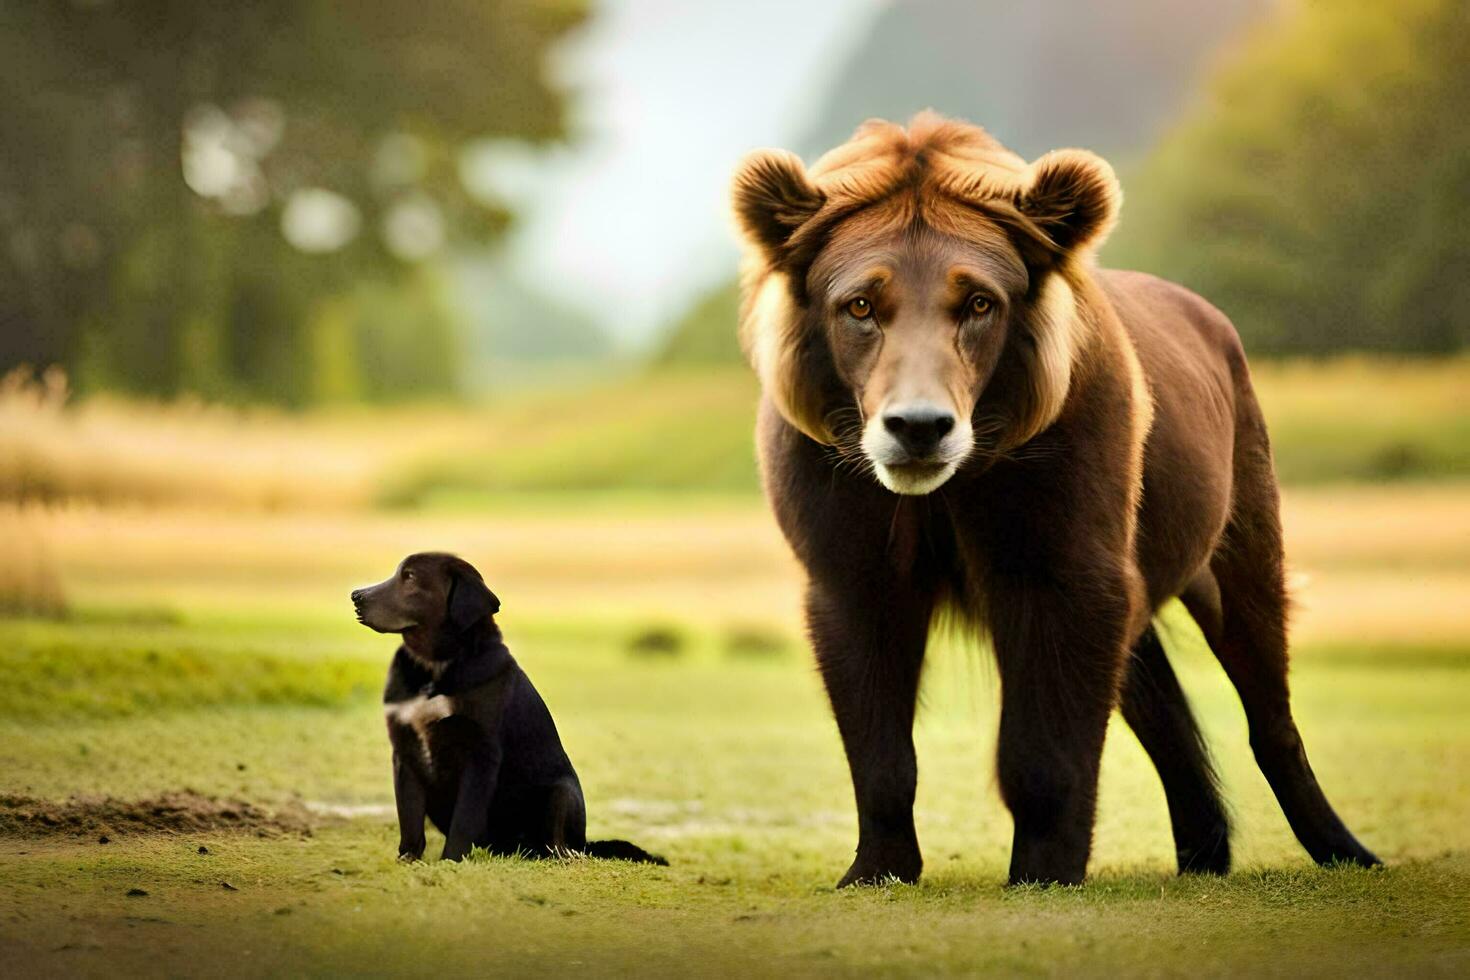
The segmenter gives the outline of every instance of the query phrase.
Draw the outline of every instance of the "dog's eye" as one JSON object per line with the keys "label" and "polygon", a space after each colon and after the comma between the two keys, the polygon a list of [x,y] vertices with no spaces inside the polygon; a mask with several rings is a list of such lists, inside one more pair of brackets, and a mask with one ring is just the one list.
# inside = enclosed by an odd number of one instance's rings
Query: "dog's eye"
{"label": "dog's eye", "polygon": [[850,301],[847,305],[846,309],[848,314],[854,318],[860,320],[867,320],[872,314],[872,306],[870,301],[864,297],[859,297]]}
{"label": "dog's eye", "polygon": [[977,294],[972,296],[968,303],[968,311],[971,316],[983,316],[991,311],[993,304],[990,299],[981,294]]}

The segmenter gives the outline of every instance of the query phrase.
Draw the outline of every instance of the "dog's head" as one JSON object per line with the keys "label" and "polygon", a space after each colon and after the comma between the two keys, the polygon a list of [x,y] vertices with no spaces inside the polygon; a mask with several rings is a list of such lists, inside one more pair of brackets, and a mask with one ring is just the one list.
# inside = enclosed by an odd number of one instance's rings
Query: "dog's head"
{"label": "dog's head", "polygon": [[746,247],[742,339],[767,393],[788,422],[813,439],[863,462],[884,486],[900,494],[925,494],[944,484],[973,452],[995,456],[1029,440],[1056,420],[1068,395],[1074,359],[1088,331],[1072,286],[1117,217],[1120,193],[1110,166],[1088,152],[1060,150],[1027,164],[977,127],[922,113],[906,128],[875,120],[809,170],[791,153],[768,151],[749,156],[735,178],[732,201]]}
{"label": "dog's head", "polygon": [[380,633],[413,634],[428,641],[423,645],[426,649],[436,647],[440,638],[458,635],[484,622],[500,609],[500,603],[473,566],[457,556],[441,553],[417,553],[404,558],[392,576],[381,583],[352,591],[351,597],[359,622]]}

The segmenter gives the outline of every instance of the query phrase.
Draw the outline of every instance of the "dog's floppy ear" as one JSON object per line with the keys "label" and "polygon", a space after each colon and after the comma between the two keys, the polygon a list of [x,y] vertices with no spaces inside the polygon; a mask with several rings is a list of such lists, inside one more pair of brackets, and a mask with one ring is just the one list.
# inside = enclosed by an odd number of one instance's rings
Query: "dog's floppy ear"
{"label": "dog's floppy ear", "polygon": [[734,177],[731,194],[734,213],[741,230],[749,241],[761,248],[769,257],[780,251],[795,231],[818,211],[825,202],[825,196],[809,179],[802,161],[794,154],[785,151],[768,150],[755,152],[745,158]]}
{"label": "dog's floppy ear", "polygon": [[467,562],[456,559],[449,568],[450,582],[448,599],[447,620],[454,631],[461,632],[479,623],[500,610],[500,601],[486,585],[478,571]]}

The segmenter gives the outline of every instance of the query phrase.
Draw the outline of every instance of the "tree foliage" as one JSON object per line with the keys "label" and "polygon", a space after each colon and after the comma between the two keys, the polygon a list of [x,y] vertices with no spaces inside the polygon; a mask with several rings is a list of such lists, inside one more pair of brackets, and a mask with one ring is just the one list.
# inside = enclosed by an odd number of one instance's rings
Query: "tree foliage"
{"label": "tree foliage", "polygon": [[[1297,0],[1218,54],[1203,98],[1133,167],[1121,156],[1125,198],[1120,227],[1102,256],[1105,265],[1143,269],[1188,285],[1230,313],[1252,352],[1290,354],[1360,351],[1436,353],[1463,349],[1470,340],[1470,36],[1470,4],[1462,0]],[[720,351],[734,360],[735,294],[730,286],[708,292],[675,327],[662,355],[667,360],[700,360]],[[1101,133],[1108,114],[1099,112],[1097,126],[1060,142],[1122,144]],[[1005,137],[1006,123],[975,117]],[[1123,89],[1115,98],[1150,97]]]}
{"label": "tree foliage", "polygon": [[0,368],[20,362],[66,364],[87,384],[169,395],[186,391],[227,398],[269,398],[290,403],[330,397],[383,397],[452,385],[456,361],[454,327],[442,301],[432,260],[457,246],[494,240],[510,218],[502,207],[469,194],[460,176],[460,150],[478,138],[551,140],[563,133],[562,94],[549,80],[543,64],[549,47],[583,17],[580,3],[525,0],[452,0],[426,5],[394,0],[251,0],[220,4],[174,0],[36,1],[0,5]]}
{"label": "tree foliage", "polygon": [[1460,0],[1336,0],[1295,5],[1250,37],[1214,79],[1212,103],[1171,132],[1141,169],[1124,177],[1128,200],[1107,260],[1162,274],[1198,290],[1230,314],[1253,351],[1318,354],[1346,349],[1440,353],[1462,349],[1470,335],[1470,137],[1470,5]]}

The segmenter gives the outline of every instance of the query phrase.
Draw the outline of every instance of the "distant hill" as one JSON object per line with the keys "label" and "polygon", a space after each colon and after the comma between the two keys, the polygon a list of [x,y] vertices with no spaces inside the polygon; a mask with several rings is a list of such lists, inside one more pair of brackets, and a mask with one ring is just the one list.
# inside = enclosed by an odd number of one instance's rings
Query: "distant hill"
{"label": "distant hill", "polygon": [[465,343],[467,362],[460,371],[467,389],[497,388],[556,373],[561,369],[613,358],[614,346],[606,332],[590,318],[517,279],[493,255],[466,259],[455,272],[466,314]]}
{"label": "distant hill", "polygon": [[[1015,3],[1004,0],[906,0],[886,9],[837,72],[807,131],[793,146],[809,163],[826,150],[846,140],[863,120],[874,117],[903,120],[926,107],[983,125],[1014,150],[1029,158],[1061,146],[1085,146],[1125,163],[1142,155],[1197,95],[1215,50],[1276,4],[1271,0],[1216,0],[1207,4],[1174,0],[1050,0],[1046,3]],[[734,286],[727,284],[713,288],[672,325],[658,362],[736,358]]]}
{"label": "distant hill", "polygon": [[655,364],[690,364],[733,363],[742,357],[736,327],[739,293],[737,283],[732,281],[713,288],[701,296],[680,318],[669,331],[667,340],[656,354]]}
{"label": "distant hill", "polygon": [[1062,146],[1083,146],[1107,155],[1133,156],[1148,148],[1195,95],[1218,47],[1276,4],[1271,0],[1212,0],[1209,4],[1176,0],[1049,0],[1045,3],[1016,3],[1004,0],[906,0],[887,9],[836,75],[806,137],[795,148],[809,160],[849,137],[856,126],[871,116],[902,120],[927,107],[983,125],[1010,148],[1028,158]]}

